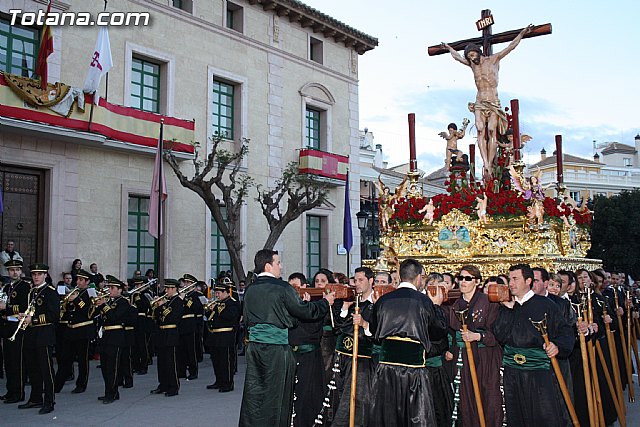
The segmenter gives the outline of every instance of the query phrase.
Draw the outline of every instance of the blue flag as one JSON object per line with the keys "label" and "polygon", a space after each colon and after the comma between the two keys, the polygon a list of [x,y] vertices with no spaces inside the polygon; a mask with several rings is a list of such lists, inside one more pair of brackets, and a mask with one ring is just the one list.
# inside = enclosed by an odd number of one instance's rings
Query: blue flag
{"label": "blue flag", "polygon": [[351,216],[351,212],[349,196],[349,173],[347,172],[346,186],[345,189],[344,212],[343,244],[348,253],[350,251],[353,245],[352,223]]}

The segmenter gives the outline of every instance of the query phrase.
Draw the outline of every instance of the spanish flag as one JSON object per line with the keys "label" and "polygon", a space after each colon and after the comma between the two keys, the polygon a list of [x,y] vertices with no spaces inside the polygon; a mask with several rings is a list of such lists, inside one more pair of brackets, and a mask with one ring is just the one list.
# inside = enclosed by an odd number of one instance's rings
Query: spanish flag
{"label": "spanish flag", "polygon": [[47,87],[48,69],[48,65],[47,61],[50,54],[53,53],[53,36],[50,27],[46,23],[51,7],[51,0],[49,0],[47,10],[45,17],[45,26],[44,26],[36,64],[36,74],[40,76],[41,82],[41,87],[44,91]]}

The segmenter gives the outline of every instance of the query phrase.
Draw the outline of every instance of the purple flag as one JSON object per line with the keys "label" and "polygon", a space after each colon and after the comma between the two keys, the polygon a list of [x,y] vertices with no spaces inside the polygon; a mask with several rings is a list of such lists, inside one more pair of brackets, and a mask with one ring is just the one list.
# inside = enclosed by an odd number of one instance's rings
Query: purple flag
{"label": "purple flag", "polygon": [[345,189],[344,212],[343,244],[348,253],[350,251],[353,245],[352,223],[351,216],[351,212],[349,194],[349,174],[347,171],[346,185]]}

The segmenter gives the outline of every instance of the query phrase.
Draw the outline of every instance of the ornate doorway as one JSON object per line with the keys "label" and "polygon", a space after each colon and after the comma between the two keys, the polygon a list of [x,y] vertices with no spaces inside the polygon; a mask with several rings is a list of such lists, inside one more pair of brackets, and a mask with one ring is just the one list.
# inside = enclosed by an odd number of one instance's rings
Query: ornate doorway
{"label": "ornate doorway", "polygon": [[42,262],[44,251],[43,239],[44,233],[44,171],[19,167],[0,165],[0,182],[5,210],[0,215],[0,243],[3,251],[8,240],[14,240],[16,249],[23,258],[25,267],[35,262]]}

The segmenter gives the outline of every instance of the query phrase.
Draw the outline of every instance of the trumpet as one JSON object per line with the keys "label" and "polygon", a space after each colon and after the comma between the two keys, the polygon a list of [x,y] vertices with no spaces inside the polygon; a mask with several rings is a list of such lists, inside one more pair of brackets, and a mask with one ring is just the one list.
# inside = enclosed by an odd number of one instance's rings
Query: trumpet
{"label": "trumpet", "polygon": [[152,285],[156,283],[158,279],[152,279],[146,283],[139,286],[130,291],[129,290],[129,295],[133,295],[135,293],[140,292],[148,288]]}
{"label": "trumpet", "polygon": [[72,296],[80,291],[80,288],[76,287],[60,301],[61,306],[61,310],[69,301],[70,303],[70,299]]}
{"label": "trumpet", "polygon": [[206,303],[204,307],[205,311],[212,311],[216,305],[217,304],[218,304],[220,300],[219,299],[214,297]]}
{"label": "trumpet", "polygon": [[156,308],[161,305],[165,303],[167,299],[167,294],[165,294],[155,298],[150,301],[150,305],[152,308]]}
{"label": "trumpet", "polygon": [[110,296],[110,294],[108,290],[104,290],[102,291],[97,291],[97,295],[96,297],[92,297],[91,300],[93,305],[96,305],[99,300],[109,298]]}
{"label": "trumpet", "polygon": [[183,289],[179,290],[178,295],[179,296],[182,298],[184,298],[188,292],[195,288],[196,284],[194,282]]}
{"label": "trumpet", "polygon": [[25,322],[27,317],[33,316],[35,313],[35,299],[29,303],[29,304],[24,314],[24,317],[21,318],[19,322],[15,332],[14,333],[8,340],[14,342],[19,331],[24,330],[22,331],[26,330],[27,326],[28,326]]}

